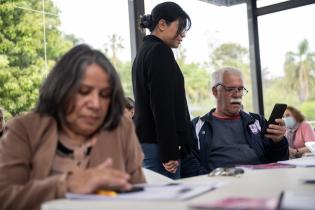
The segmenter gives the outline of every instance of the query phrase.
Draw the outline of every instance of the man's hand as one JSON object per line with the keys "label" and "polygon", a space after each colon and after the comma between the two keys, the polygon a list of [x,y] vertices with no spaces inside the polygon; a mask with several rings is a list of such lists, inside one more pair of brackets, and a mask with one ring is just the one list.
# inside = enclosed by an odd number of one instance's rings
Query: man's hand
{"label": "man's hand", "polygon": [[276,143],[282,140],[284,136],[286,130],[284,120],[280,118],[275,120],[277,124],[270,124],[266,131],[267,131],[265,135],[268,138],[272,139],[272,141]]}
{"label": "man's hand", "polygon": [[84,194],[87,193],[92,193],[99,189],[112,189],[127,190],[131,188],[131,186],[128,181],[130,177],[127,173],[117,170],[112,168],[112,160],[109,158],[97,167],[84,170],[79,170],[72,173],[68,175],[66,183],[67,183],[67,192],[80,193]]}
{"label": "man's hand", "polygon": [[179,165],[179,161],[177,160],[171,160],[166,163],[163,163],[163,165],[165,169],[166,170],[171,173],[176,173],[177,169]]}

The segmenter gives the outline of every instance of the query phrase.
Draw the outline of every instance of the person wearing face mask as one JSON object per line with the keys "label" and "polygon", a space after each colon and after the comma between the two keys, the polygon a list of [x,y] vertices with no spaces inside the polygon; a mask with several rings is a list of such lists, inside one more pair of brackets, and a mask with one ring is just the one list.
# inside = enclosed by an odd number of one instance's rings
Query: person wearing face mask
{"label": "person wearing face mask", "polygon": [[314,131],[311,126],[306,120],[305,122],[305,118],[301,112],[294,107],[292,106],[288,106],[283,116],[283,120],[285,121],[286,131],[285,135],[288,141],[289,145],[289,149],[290,157],[294,158],[295,157],[300,157],[305,153],[310,152],[306,146],[305,147],[305,142],[310,141],[315,141],[315,136]]}
{"label": "person wearing face mask", "polygon": [[186,31],[190,30],[191,22],[190,17],[180,6],[173,2],[164,2],[155,6],[150,14],[141,16],[140,27],[144,29],[148,28],[151,33],[144,37],[143,44],[139,50],[133,63],[132,70],[132,81],[135,100],[135,113],[134,120],[138,136],[145,156],[143,164],[145,168],[152,170],[173,179],[179,178],[180,159],[188,153],[189,153],[192,141],[192,136],[190,126],[190,119],[185,92],[184,77],[175,59],[172,48],[178,48],[186,35]]}
{"label": "person wearing face mask", "polygon": [[229,67],[225,67],[212,73],[212,93],[216,100],[216,107],[202,117],[198,117],[192,120],[193,124],[193,130],[195,135],[192,153],[182,160],[181,177],[186,177],[199,175],[207,173],[218,167],[233,167],[238,165],[251,164],[261,164],[279,161],[288,159],[288,142],[284,136],[285,132],[284,120],[280,119],[276,119],[277,124],[271,124],[267,129],[268,134],[263,134],[267,124],[266,119],[260,115],[243,111],[242,106],[242,98],[248,92],[244,85],[242,75],[240,70]]}

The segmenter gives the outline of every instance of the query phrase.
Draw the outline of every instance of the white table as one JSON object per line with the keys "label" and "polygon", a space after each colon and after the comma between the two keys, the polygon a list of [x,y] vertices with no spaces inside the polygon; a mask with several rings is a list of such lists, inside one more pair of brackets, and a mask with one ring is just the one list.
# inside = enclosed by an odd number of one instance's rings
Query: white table
{"label": "white table", "polygon": [[311,191],[315,188],[314,184],[303,184],[302,179],[315,178],[315,168],[284,168],[280,169],[246,170],[245,173],[238,177],[209,177],[205,175],[181,180],[184,182],[188,182],[190,183],[211,180],[227,181],[227,184],[213,191],[211,191],[198,197],[185,201],[106,201],[77,201],[64,199],[47,202],[42,206],[42,210],[117,210],[121,210],[125,209],[132,210],[160,210],[164,209],[179,210],[189,209],[188,204],[204,202],[232,196],[237,197],[241,196],[252,197],[277,198],[282,190],[296,190]]}

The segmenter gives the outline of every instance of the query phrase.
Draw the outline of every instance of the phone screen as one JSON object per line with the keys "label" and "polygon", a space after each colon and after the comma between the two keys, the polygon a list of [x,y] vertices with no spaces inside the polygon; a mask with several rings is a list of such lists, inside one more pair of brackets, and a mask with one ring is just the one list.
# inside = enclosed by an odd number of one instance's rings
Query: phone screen
{"label": "phone screen", "polygon": [[[270,124],[278,124],[275,122],[275,118],[276,119],[282,118],[285,111],[287,107],[287,104],[277,104],[279,103],[275,104],[270,116],[267,123],[266,130]],[[265,132],[266,134],[266,131]]]}

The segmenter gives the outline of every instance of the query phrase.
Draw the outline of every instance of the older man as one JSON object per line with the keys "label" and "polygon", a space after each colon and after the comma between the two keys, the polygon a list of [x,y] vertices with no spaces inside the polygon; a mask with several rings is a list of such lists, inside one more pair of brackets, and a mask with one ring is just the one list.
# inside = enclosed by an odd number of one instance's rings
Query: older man
{"label": "older man", "polygon": [[242,97],[248,92],[244,86],[241,72],[237,69],[227,67],[215,71],[212,76],[213,82],[212,93],[216,100],[216,108],[212,110],[204,116],[193,119],[193,127],[195,134],[194,148],[192,154],[182,161],[182,176],[184,177],[197,175],[207,173],[218,167],[229,167],[242,164],[257,164],[273,162],[288,159],[288,142],[284,136],[285,132],[285,127],[282,119],[276,119],[277,124],[271,124],[267,129],[268,134],[263,133],[267,125],[264,117],[257,114],[242,111]]}

